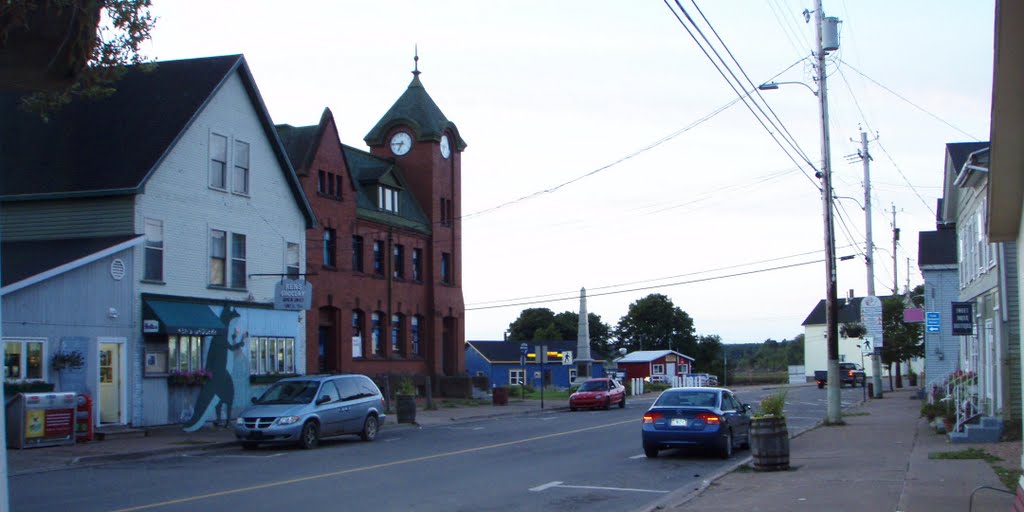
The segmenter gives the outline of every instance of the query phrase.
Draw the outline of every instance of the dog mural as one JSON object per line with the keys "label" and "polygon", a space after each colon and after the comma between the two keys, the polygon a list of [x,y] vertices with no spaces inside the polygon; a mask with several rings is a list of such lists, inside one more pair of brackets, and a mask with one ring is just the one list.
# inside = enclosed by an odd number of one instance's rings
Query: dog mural
{"label": "dog mural", "polygon": [[229,351],[236,351],[244,347],[247,333],[241,334],[235,322],[241,315],[233,308],[225,304],[220,315],[220,320],[226,326],[225,334],[211,336],[207,352],[205,370],[211,374],[211,378],[204,383],[201,389],[190,420],[182,427],[185,432],[193,432],[199,429],[214,415],[214,424],[220,423],[223,411],[223,423],[226,428],[231,417],[231,409],[234,401],[235,387],[230,364]]}

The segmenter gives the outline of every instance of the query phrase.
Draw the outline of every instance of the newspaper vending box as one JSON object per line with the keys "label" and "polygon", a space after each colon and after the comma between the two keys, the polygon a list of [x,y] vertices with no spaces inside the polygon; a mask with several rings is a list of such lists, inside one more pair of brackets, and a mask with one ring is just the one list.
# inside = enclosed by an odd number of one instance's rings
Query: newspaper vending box
{"label": "newspaper vending box", "polygon": [[74,422],[77,399],[75,392],[50,392],[48,393],[21,393],[15,396],[13,401],[7,405],[6,417],[7,427],[7,442],[9,447],[22,448],[75,444]]}

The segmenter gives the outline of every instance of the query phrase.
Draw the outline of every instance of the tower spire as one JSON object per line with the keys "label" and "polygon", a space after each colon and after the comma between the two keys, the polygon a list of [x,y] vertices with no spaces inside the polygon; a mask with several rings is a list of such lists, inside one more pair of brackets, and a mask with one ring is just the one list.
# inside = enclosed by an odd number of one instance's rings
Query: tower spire
{"label": "tower spire", "polygon": [[418,69],[418,59],[419,61],[418,52],[418,44],[414,46],[414,72],[413,70],[414,77],[419,77],[417,76],[421,73]]}

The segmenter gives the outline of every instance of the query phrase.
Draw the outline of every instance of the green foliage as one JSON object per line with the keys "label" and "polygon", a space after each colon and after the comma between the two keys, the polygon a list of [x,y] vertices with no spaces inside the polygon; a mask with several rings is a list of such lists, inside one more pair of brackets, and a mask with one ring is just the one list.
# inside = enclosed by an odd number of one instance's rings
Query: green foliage
{"label": "green foliage", "polygon": [[[71,102],[75,97],[102,98],[114,92],[114,83],[125,73],[125,66],[142,64],[147,61],[139,52],[143,43],[150,39],[156,20],[149,11],[151,0],[41,0],[9,0],[4,3],[4,16],[7,21],[19,21],[26,30],[32,31],[34,27],[24,25],[29,18],[28,13],[38,8],[41,1],[79,11],[83,14],[75,18],[75,23],[84,25],[81,40],[67,42],[75,45],[92,46],[92,51],[86,68],[71,86],[60,90],[36,92],[22,97],[22,108],[38,114],[44,119],[51,113]],[[88,13],[93,11],[99,3],[102,14],[101,23],[93,32],[92,21]],[[2,30],[5,36],[11,24]],[[68,30],[77,34],[79,30]]]}
{"label": "green foliage", "polygon": [[903,317],[905,306],[902,296],[883,298],[883,328],[884,344],[882,350],[882,361],[884,365],[897,364],[897,372],[899,368],[898,364],[916,357],[924,357],[924,345],[921,324],[917,323],[908,324],[903,322]]}
{"label": "green foliage", "polygon": [[697,342],[692,318],[673,303],[667,296],[660,294],[651,294],[631,304],[626,315],[621,318],[615,330],[615,335],[629,351],[646,350],[674,350],[688,355],[696,352]]}
{"label": "green foliage", "polygon": [[762,399],[757,410],[752,417],[758,418],[763,417],[773,417],[784,418],[784,409],[787,392],[786,388],[780,388],[775,392],[768,395]]}
{"label": "green foliage", "polygon": [[411,377],[405,376],[400,379],[396,384],[395,391],[397,395],[416,395],[416,388]]}
{"label": "green foliage", "polygon": [[693,353],[687,354],[695,358],[694,369],[694,373],[707,373],[719,376],[723,375],[723,366],[722,347],[721,338],[716,335],[701,335]]}
{"label": "green foliage", "polygon": [[1017,486],[1022,472],[1018,469],[1008,469],[995,463],[1002,461],[1003,459],[979,448],[967,448],[962,450],[945,452],[933,452],[929,453],[929,459],[938,460],[983,460],[987,462],[1008,490],[1014,490]]}
{"label": "green foliage", "polygon": [[644,392],[660,392],[671,388],[671,385],[667,383],[657,382],[645,382],[644,387]]}
{"label": "green foliage", "polygon": [[[539,341],[577,341],[579,313],[568,311],[557,314],[546,308],[531,308],[522,311],[519,317],[509,325],[507,341],[526,342]],[[590,336],[592,355],[596,357],[607,358],[613,355],[615,348],[610,345],[611,327],[602,322],[600,316],[593,313],[588,313],[588,328]],[[537,332],[543,330],[543,338],[537,338]]]}

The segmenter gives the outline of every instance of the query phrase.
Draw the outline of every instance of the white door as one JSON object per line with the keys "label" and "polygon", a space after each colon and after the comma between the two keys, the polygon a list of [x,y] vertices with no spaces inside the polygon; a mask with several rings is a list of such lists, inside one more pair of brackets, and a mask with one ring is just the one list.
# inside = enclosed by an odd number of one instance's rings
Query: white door
{"label": "white door", "polygon": [[669,378],[669,382],[676,386],[676,376],[677,378],[676,363],[666,363],[666,372]]}
{"label": "white door", "polygon": [[121,399],[122,394],[121,355],[121,343],[100,343],[99,355],[100,423],[121,423],[122,406]]}

